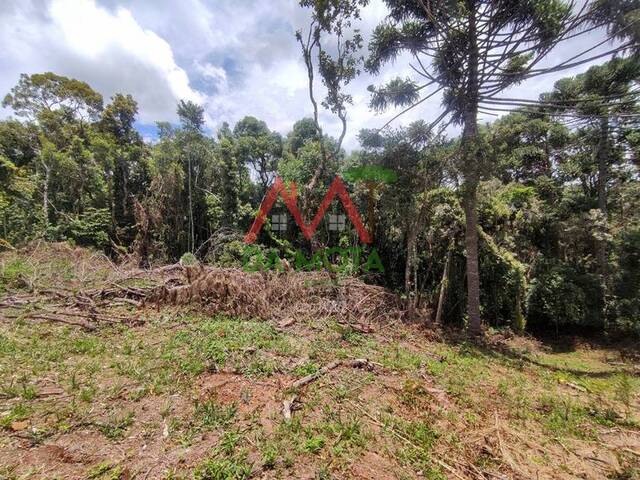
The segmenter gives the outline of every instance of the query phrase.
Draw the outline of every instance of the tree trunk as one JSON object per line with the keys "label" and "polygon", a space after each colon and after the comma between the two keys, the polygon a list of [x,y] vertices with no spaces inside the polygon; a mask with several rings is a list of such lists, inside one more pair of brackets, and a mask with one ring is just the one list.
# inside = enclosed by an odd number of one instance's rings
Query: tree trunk
{"label": "tree trunk", "polygon": [[375,182],[371,181],[367,182],[368,194],[368,221],[370,232],[371,243],[373,244],[375,241],[375,208],[374,204],[375,200],[375,194],[376,186]]}
{"label": "tree trunk", "polygon": [[478,93],[478,60],[479,56],[477,40],[475,3],[467,2],[470,13],[469,20],[469,69],[465,110],[463,116],[464,126],[462,138],[464,181],[465,236],[466,254],[468,328],[472,335],[481,334],[479,261],[478,252],[478,224],[476,202],[477,204],[477,188],[479,180],[479,169],[476,143],[478,130],[477,125]]}
{"label": "tree trunk", "polygon": [[435,320],[435,323],[439,325],[442,321],[442,315],[446,293],[448,286],[449,280],[450,264],[452,259],[453,249],[453,239],[448,249],[442,276],[441,282],[438,302]]}
{"label": "tree trunk", "polygon": [[478,240],[478,224],[476,202],[476,198],[477,182],[467,182],[465,190],[465,199],[464,204],[466,221],[465,226],[465,239],[466,253],[467,297],[468,327],[470,333],[474,335],[480,334],[481,330],[480,303],[480,288],[479,265]]}
{"label": "tree trunk", "polygon": [[410,222],[407,235],[407,259],[405,267],[405,293],[410,294],[412,290],[417,290],[417,244],[418,234],[420,230],[424,225],[426,216],[429,210],[429,204],[424,200],[420,208],[420,209],[414,217],[414,221]]}
{"label": "tree trunk", "polygon": [[[598,150],[598,180],[597,184],[598,192],[598,206],[603,216],[605,229],[606,230],[608,212],[607,203],[607,191],[609,158],[609,126],[607,116],[602,116],[600,123],[600,136]],[[606,241],[603,239],[598,241],[598,247],[597,254],[600,273],[603,279],[606,280],[608,267],[607,256]]]}
{"label": "tree trunk", "polygon": [[[602,234],[606,234],[608,227],[607,186],[609,174],[609,119],[605,114],[600,121],[600,135],[598,153],[598,179],[597,183],[598,195],[598,206],[603,218]],[[605,333],[608,329],[606,309],[607,285],[608,269],[607,246],[605,237],[597,240],[597,257],[600,277],[603,290],[602,297],[601,319]]]}
{"label": "tree trunk", "polygon": [[193,208],[192,199],[192,182],[191,153],[188,153],[188,191],[189,213],[189,240],[188,251],[193,253],[194,245],[195,241],[194,236]]}
{"label": "tree trunk", "polygon": [[45,176],[43,188],[43,215],[44,219],[45,229],[48,228],[49,222],[49,206],[48,208],[49,202],[49,187],[51,168],[43,162],[43,166],[45,171]]}
{"label": "tree trunk", "polygon": [[408,233],[407,238],[407,258],[405,266],[405,291],[407,294],[411,293],[413,287],[412,276],[413,269],[416,262],[416,253],[417,233],[418,225],[412,225]]}

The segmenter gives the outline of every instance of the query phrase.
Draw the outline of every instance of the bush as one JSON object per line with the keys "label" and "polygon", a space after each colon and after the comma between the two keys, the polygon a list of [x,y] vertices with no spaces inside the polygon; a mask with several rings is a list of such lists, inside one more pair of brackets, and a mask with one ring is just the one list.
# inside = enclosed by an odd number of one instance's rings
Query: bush
{"label": "bush", "polygon": [[623,232],[615,245],[616,267],[613,280],[613,296],[609,310],[610,322],[611,329],[625,333],[632,333],[640,337],[640,229],[636,228],[630,231]]}
{"label": "bush", "polygon": [[562,325],[603,326],[602,312],[602,289],[598,275],[593,274],[581,273],[571,267],[564,265],[556,265],[552,266],[543,266],[535,276],[529,287],[526,302],[526,311],[529,322],[538,326],[548,326],[553,325],[557,327]]}
{"label": "bush", "polygon": [[198,260],[194,254],[190,252],[185,252],[181,257],[179,261],[182,266],[194,266],[199,264]]}
{"label": "bush", "polygon": [[109,244],[109,232],[111,221],[109,210],[105,208],[98,209],[94,208],[87,208],[85,212],[70,221],[69,226],[69,237],[73,239],[78,245],[93,246],[100,248],[106,248]]}
{"label": "bush", "polygon": [[525,288],[525,266],[516,259],[514,255],[495,244],[489,235],[481,232],[480,255],[481,289],[481,298],[482,314],[485,319],[496,326],[510,326],[516,331],[523,331],[526,323],[522,308],[522,300]]}

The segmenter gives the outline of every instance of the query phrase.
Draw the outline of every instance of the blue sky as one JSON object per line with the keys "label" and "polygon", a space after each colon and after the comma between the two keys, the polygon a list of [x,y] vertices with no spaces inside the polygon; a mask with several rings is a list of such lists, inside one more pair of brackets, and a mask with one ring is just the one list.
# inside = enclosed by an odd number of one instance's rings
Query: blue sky
{"label": "blue sky", "polygon": [[[212,133],[225,121],[232,125],[246,115],[253,115],[266,121],[270,128],[286,134],[296,120],[312,114],[307,92],[306,73],[294,35],[296,30],[308,24],[308,12],[300,8],[295,0],[3,0],[0,4],[0,96],[8,92],[17,81],[20,74],[50,71],[86,81],[107,99],[115,93],[130,93],[137,99],[140,109],[138,127],[147,140],[153,138],[155,121],[176,122],[175,108],[179,99],[190,99],[204,106],[208,130]],[[362,128],[377,128],[394,115],[394,110],[379,115],[369,111],[367,85],[382,82],[396,76],[411,76],[408,58],[400,58],[395,64],[387,66],[376,79],[364,74],[349,86],[355,102],[348,112],[349,128],[344,146],[357,149],[357,132]],[[505,96],[536,98],[539,93],[549,90],[556,79],[585,70],[586,65],[573,70],[536,78],[507,92]],[[546,64],[554,64],[604,37],[604,32],[595,32],[564,44],[549,55]],[[440,113],[440,98],[435,96],[393,124],[398,126],[417,119],[433,119]],[[364,11],[360,27],[365,36],[385,17],[386,10],[381,0],[374,0]],[[337,136],[339,131],[338,119],[325,112],[321,118],[326,131]],[[0,118],[10,115],[9,111],[0,109]]]}

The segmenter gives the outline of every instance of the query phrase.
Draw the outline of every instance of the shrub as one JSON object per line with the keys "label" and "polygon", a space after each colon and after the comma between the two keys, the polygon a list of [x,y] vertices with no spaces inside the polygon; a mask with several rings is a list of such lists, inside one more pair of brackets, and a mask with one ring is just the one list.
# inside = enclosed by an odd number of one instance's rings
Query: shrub
{"label": "shrub", "polygon": [[622,233],[615,246],[616,265],[613,282],[613,296],[608,311],[610,318],[610,329],[625,333],[632,333],[640,337],[640,229],[636,228]]}
{"label": "shrub", "polygon": [[555,265],[540,270],[535,276],[528,289],[526,304],[527,317],[531,323],[541,326],[555,325],[556,328],[562,325],[602,326],[602,291],[598,275],[582,273],[571,267],[564,265]]}
{"label": "shrub", "polygon": [[93,246],[100,248],[106,248],[109,244],[109,231],[111,223],[111,217],[108,209],[104,208],[87,208],[84,212],[69,222],[69,237],[73,239],[78,245]]}

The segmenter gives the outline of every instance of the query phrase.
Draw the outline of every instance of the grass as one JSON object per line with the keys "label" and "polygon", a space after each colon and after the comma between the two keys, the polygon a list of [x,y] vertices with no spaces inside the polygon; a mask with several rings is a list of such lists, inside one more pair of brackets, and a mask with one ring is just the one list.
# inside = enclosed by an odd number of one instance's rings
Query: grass
{"label": "grass", "polygon": [[123,438],[128,428],[133,424],[134,418],[133,412],[125,412],[127,413],[113,415],[109,421],[105,423],[96,423],[99,430],[107,439],[114,440],[119,440]]}
{"label": "grass", "polygon": [[[162,453],[169,464],[163,472],[155,471],[149,476],[190,479],[293,478],[353,478],[358,468],[382,469],[395,478],[444,479],[451,473],[440,462],[457,467],[456,459],[495,473],[511,469],[496,444],[496,418],[504,425],[503,441],[520,467],[554,472],[563,467],[576,477],[597,467],[577,457],[572,466],[562,467],[567,451],[585,442],[599,449],[617,431],[640,436],[638,412],[639,377],[608,364],[613,351],[594,348],[559,353],[535,347],[519,351],[519,356],[461,340],[431,341],[419,330],[402,324],[367,335],[328,319],[296,324],[285,332],[266,321],[239,319],[169,308],[140,312],[145,321],[141,326],[108,325],[92,333],[70,326],[19,321],[0,323],[0,459],[15,458],[14,436],[32,446],[44,443],[56,444],[63,434],[76,439],[87,429],[100,439],[101,456],[92,467],[73,473],[78,478],[116,479],[140,469],[128,462]],[[43,264],[12,253],[0,258],[0,292],[27,291],[30,285],[51,286],[57,268],[67,286],[102,285],[112,275],[105,266],[84,274],[77,265],[61,257]],[[289,383],[316,372],[335,359],[367,358],[376,365],[373,371],[340,367],[297,391],[296,408],[289,422],[281,414]],[[29,466],[8,466],[0,471],[0,477],[29,479]],[[635,458],[620,457],[619,478],[635,478]],[[223,387],[228,378],[238,384],[238,390]],[[132,279],[127,284],[144,284],[144,279]],[[359,478],[374,475],[364,469]],[[214,379],[215,390],[205,389]],[[479,443],[468,444],[476,436]]]}
{"label": "grass", "polygon": [[117,465],[110,462],[102,462],[90,468],[87,473],[86,478],[89,480],[97,479],[104,480],[119,480],[124,477],[124,471],[122,467]]}
{"label": "grass", "polygon": [[33,266],[23,258],[17,257],[16,257],[0,262],[0,293],[10,289],[16,289],[29,287],[28,279],[33,276]]}
{"label": "grass", "polygon": [[189,323],[189,328],[179,330],[167,346],[164,356],[168,360],[179,364],[184,373],[191,375],[198,375],[205,371],[218,371],[228,366],[250,375],[261,376],[272,376],[280,367],[277,358],[271,358],[265,354],[270,353],[274,356],[284,356],[292,353],[291,346],[287,338],[275,330],[274,327],[264,322],[254,321],[241,322],[221,317],[210,319],[198,317],[188,317],[183,320]]}
{"label": "grass", "polygon": [[212,458],[205,461],[194,471],[194,480],[242,480],[251,477],[252,466],[246,462],[243,458],[232,458]]}
{"label": "grass", "polygon": [[227,405],[221,405],[214,400],[208,400],[202,403],[197,403],[195,407],[194,419],[196,423],[204,428],[226,427],[233,423],[233,420],[236,414],[237,408],[235,404]]}

